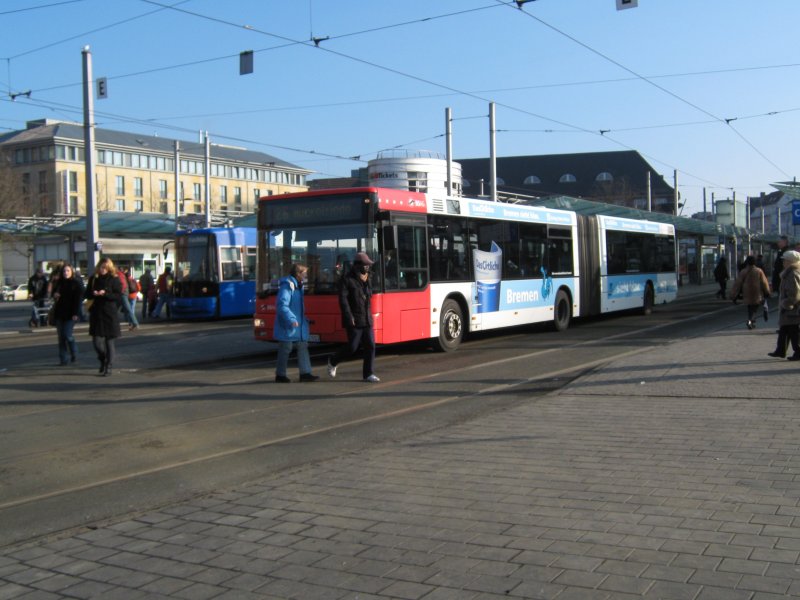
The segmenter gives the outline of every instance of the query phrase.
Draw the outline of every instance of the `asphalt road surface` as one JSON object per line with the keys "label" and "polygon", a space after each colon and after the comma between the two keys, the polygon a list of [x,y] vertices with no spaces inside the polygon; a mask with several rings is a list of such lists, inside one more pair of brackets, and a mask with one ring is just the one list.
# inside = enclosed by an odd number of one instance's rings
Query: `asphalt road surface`
{"label": "asphalt road surface", "polygon": [[85,325],[77,329],[81,356],[75,366],[59,367],[53,329],[30,331],[26,325],[29,303],[0,303],[0,539],[5,546],[147,510],[379,444],[390,442],[524,402],[530,402],[610,360],[676,340],[699,336],[741,320],[741,308],[698,295],[658,307],[650,317],[630,313],[577,321],[567,332],[557,333],[542,324],[472,336],[456,353],[435,353],[421,342],[378,349],[378,385],[362,382],[360,360],[342,364],[335,380],[327,378],[324,365],[331,347],[315,347],[312,357],[318,383],[297,383],[297,369],[290,363],[291,385],[274,383],[274,346],[253,340],[250,319],[195,323],[147,323],[118,341],[118,358],[112,378],[100,377]]}

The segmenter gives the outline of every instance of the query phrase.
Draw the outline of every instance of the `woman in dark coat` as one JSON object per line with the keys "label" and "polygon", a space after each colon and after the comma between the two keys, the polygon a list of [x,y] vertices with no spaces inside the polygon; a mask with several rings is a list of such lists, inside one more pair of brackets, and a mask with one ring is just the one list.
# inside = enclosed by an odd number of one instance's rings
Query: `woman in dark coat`
{"label": "woman in dark coat", "polygon": [[100,364],[100,374],[108,376],[112,374],[112,366],[115,355],[115,339],[120,337],[120,325],[118,315],[121,302],[122,287],[113,262],[108,258],[103,258],[98,262],[93,275],[88,281],[85,297],[92,302],[90,309],[89,330]]}
{"label": "woman in dark coat", "polygon": [[54,302],[53,312],[58,336],[58,342],[60,365],[65,365],[69,362],[75,363],[77,359],[77,346],[73,333],[75,323],[79,320],[84,291],[82,282],[75,276],[73,266],[65,263],[61,268],[58,278],[56,278],[52,295]]}
{"label": "woman in dark coat", "polygon": [[787,360],[800,361],[800,254],[796,251],[785,251],[782,256],[783,270],[780,274],[779,301],[779,330],[776,350],[768,355],[781,358],[786,358],[787,346],[791,345],[793,353]]}

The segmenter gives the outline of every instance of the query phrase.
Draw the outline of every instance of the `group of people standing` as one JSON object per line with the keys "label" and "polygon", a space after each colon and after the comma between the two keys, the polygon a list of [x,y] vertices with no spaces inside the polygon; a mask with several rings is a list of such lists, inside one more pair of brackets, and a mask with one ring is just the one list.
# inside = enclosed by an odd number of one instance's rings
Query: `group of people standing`
{"label": "group of people standing", "polygon": [[[800,251],[787,249],[788,241],[787,236],[782,236],[778,244],[778,250],[773,268],[771,286],[757,257],[748,256],[742,265],[733,284],[730,297],[735,304],[740,297],[747,310],[747,329],[755,329],[758,310],[762,310],[765,322],[769,317],[768,299],[777,291],[778,319],[779,327],[776,348],[769,356],[800,362]],[[714,272],[715,278],[721,287],[716,296],[725,299],[728,271],[726,260],[724,256],[719,260]],[[794,353],[787,357],[787,351],[790,345]]]}

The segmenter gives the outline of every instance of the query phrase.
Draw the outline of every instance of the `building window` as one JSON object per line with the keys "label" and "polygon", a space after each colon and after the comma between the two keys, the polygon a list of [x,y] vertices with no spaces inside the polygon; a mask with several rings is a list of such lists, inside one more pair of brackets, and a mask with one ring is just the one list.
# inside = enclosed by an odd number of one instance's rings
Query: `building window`
{"label": "building window", "polygon": [[559,179],[559,183],[573,183],[577,181],[577,179],[574,174],[569,173],[567,173],[562,175]]}
{"label": "building window", "polygon": [[143,179],[140,177],[134,177],[134,195],[137,197],[143,197]]}
{"label": "building window", "polygon": [[159,207],[160,212],[163,214],[168,214],[169,206],[167,202],[160,202]]}
{"label": "building window", "polygon": [[135,211],[138,212],[143,212],[143,201],[141,200],[136,200],[135,203]]}
{"label": "building window", "polygon": [[69,171],[69,192],[78,192],[78,173],[74,171]]}
{"label": "building window", "polygon": [[614,178],[612,174],[608,172],[601,172],[596,176],[595,181],[598,182],[612,182]]}
{"label": "building window", "polygon": [[411,172],[407,172],[408,187],[409,191],[420,192],[427,192],[427,172]]}
{"label": "building window", "polygon": [[541,179],[537,176],[533,175],[530,175],[525,178],[523,182],[524,185],[537,185],[542,183]]}
{"label": "building window", "polygon": [[22,189],[22,195],[26,197],[30,195],[30,173],[23,173],[21,177]]}
{"label": "building window", "polygon": [[194,183],[193,186],[193,200],[198,201],[202,199],[201,184],[199,183]]}
{"label": "building window", "polygon": [[166,199],[168,196],[168,184],[167,180],[159,180],[159,199]]}
{"label": "building window", "polygon": [[78,200],[77,196],[68,196],[66,200],[65,213],[70,214],[77,214],[77,200]]}
{"label": "building window", "polygon": [[124,176],[116,176],[116,196],[125,196],[125,185]]}
{"label": "building window", "polygon": [[228,201],[228,189],[226,185],[221,185],[220,188],[220,203],[224,205],[227,205]]}
{"label": "building window", "polygon": [[47,171],[38,171],[38,187],[39,193],[47,193]]}
{"label": "building window", "polygon": [[119,211],[125,211],[125,200],[121,198],[116,200],[116,210]]}
{"label": "building window", "polygon": [[240,187],[234,187],[234,200],[235,210],[241,210],[242,196],[242,192]]}

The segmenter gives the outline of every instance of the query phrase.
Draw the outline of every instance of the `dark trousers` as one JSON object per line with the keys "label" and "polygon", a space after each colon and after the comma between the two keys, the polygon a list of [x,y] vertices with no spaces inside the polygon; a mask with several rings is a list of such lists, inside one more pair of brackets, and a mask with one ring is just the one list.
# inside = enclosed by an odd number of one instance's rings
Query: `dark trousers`
{"label": "dark trousers", "polygon": [[99,336],[93,336],[93,344],[99,360],[104,365],[112,366],[115,355],[115,338],[110,338]]}
{"label": "dark trousers", "polygon": [[789,345],[791,345],[794,354],[800,356],[800,325],[795,324],[793,325],[784,325],[779,328],[777,343],[775,353],[786,356],[785,355]]}
{"label": "dark trousers", "polygon": [[62,320],[56,318],[56,326],[58,341],[59,354],[60,364],[66,364],[70,359],[74,362],[77,357],[77,345],[73,334],[75,322],[71,319]]}
{"label": "dark trousers", "polygon": [[720,289],[715,296],[725,299],[726,295],[726,292],[727,280],[718,280],[718,282]]}
{"label": "dark trousers", "polygon": [[755,321],[755,316],[758,310],[762,305],[758,304],[753,305],[747,305],[747,317],[748,321]]}
{"label": "dark trousers", "polygon": [[362,371],[363,378],[366,378],[374,373],[375,349],[374,333],[371,326],[365,327],[352,327],[347,329],[348,340],[347,344],[341,347],[330,360],[331,365],[336,366],[342,361],[353,355],[359,348],[363,346],[364,352],[364,359]]}

